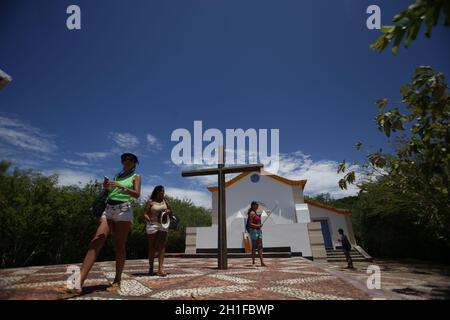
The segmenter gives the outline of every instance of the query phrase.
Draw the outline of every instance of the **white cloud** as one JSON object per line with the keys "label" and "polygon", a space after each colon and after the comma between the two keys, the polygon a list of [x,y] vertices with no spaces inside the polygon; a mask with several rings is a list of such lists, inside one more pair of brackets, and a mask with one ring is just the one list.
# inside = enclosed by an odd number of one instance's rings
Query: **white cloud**
{"label": "white cloud", "polygon": [[63,162],[69,164],[69,165],[80,166],[87,166],[88,164],[87,162],[83,161],[73,160],[67,159],[63,159]]}
{"label": "white cloud", "polygon": [[135,136],[129,133],[110,133],[110,136],[113,141],[119,146],[123,148],[127,148],[129,149],[135,147],[139,144],[139,139]]}
{"label": "white cloud", "polygon": [[50,153],[58,149],[56,145],[52,140],[50,136],[42,133],[40,129],[24,123],[17,119],[9,118],[4,116],[0,116],[0,139],[7,143],[8,145],[13,147],[13,148],[25,151],[43,153]]}
{"label": "white cloud", "polygon": [[141,194],[140,198],[142,201],[146,201],[149,197],[150,196],[152,191],[153,191],[154,186],[152,185],[142,184],[141,187]]}
{"label": "white cloud", "polygon": [[[305,155],[300,151],[299,151],[288,154],[280,154],[280,165],[277,174],[283,177],[296,180],[307,179],[307,183],[305,187],[305,194],[314,195],[325,193],[330,193],[333,197],[338,198],[346,196],[355,195],[358,191],[357,187],[353,185],[350,185],[347,190],[341,190],[338,185],[338,181],[345,175],[341,173],[337,174],[338,162],[331,160],[325,160],[313,161],[309,155]],[[359,166],[352,166],[348,169],[358,172],[362,172]]]}
{"label": "white cloud", "polygon": [[166,187],[165,190],[166,194],[172,197],[177,198],[182,200],[187,199],[191,200],[195,205],[201,206],[207,208],[211,208],[211,194],[207,191],[188,190],[186,189],[170,187]]}
{"label": "white cloud", "polygon": [[[179,188],[173,187],[165,187],[165,192],[168,196],[182,200],[191,200],[193,204],[207,208],[211,208],[211,195],[209,191],[202,191],[186,189]],[[141,192],[141,200],[147,200],[153,190],[154,186],[148,185],[143,185]]]}
{"label": "white cloud", "polygon": [[[217,167],[217,165],[190,164],[174,164],[172,161],[168,160],[163,162],[170,168],[163,173],[166,175],[181,175],[181,171],[186,170],[194,170],[198,169],[207,168]],[[218,181],[217,175],[211,175],[207,176],[201,176],[185,178],[196,188],[205,188],[209,186],[217,185]],[[226,176],[227,181],[238,175],[236,174],[230,174]]]}
{"label": "white cloud", "polygon": [[11,148],[7,147],[0,142],[0,160],[7,160],[11,162],[13,166],[18,166],[22,168],[26,168],[31,169],[41,166],[46,160],[36,156],[31,157],[23,151],[18,151]]}
{"label": "white cloud", "polygon": [[148,150],[153,151],[158,151],[162,149],[162,146],[159,140],[154,136],[150,134],[147,134],[146,139],[147,137]]}
{"label": "white cloud", "polygon": [[96,177],[95,175],[89,172],[84,172],[67,169],[57,169],[53,170],[47,170],[42,172],[46,175],[58,174],[58,184],[62,186],[74,185],[83,186],[87,184],[92,181],[95,181]]}
{"label": "white cloud", "polygon": [[112,154],[109,152],[89,152],[85,153],[77,153],[77,155],[84,157],[90,160],[99,160],[103,159],[107,157]]}
{"label": "white cloud", "polygon": [[161,176],[154,174],[144,174],[142,175],[141,176],[143,181],[147,182],[147,183],[155,185],[160,184],[164,182],[164,180]]}
{"label": "white cloud", "polygon": [[[305,194],[311,195],[315,195],[323,193],[330,193],[333,197],[338,198],[357,194],[358,190],[355,185],[349,185],[347,190],[341,190],[338,185],[338,181],[345,175],[341,173],[337,174],[338,162],[331,160],[321,160],[315,161],[300,151],[286,154],[280,154],[279,165],[278,171],[272,172],[288,179],[299,180],[308,179],[305,189]],[[188,178],[195,189],[204,188],[217,185],[217,175],[205,176]],[[200,168],[205,166],[199,165],[185,165],[177,166],[171,163],[165,163],[169,165],[169,173],[179,173],[183,170]],[[348,169],[355,170],[358,174],[363,170],[358,166],[352,166]],[[227,175],[226,180],[228,181],[238,174]],[[266,167],[265,170],[270,171],[270,168]]]}
{"label": "white cloud", "polygon": [[[197,184],[204,187],[217,185],[218,183],[218,176],[216,175],[210,175],[208,176],[201,176],[189,178]],[[237,175],[238,174],[229,174],[231,175],[226,175],[226,179],[227,181],[231,179]]]}

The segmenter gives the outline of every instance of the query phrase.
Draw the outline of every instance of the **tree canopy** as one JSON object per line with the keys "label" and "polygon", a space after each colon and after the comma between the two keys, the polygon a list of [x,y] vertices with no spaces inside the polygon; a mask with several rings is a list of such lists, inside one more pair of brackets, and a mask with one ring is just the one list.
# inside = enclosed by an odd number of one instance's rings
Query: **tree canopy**
{"label": "tree canopy", "polygon": [[413,4],[393,17],[392,22],[393,20],[394,25],[382,26],[381,31],[384,34],[371,45],[371,48],[379,52],[383,52],[388,45],[392,42],[392,53],[396,54],[404,38],[404,47],[408,48],[411,41],[416,39],[423,24],[425,24],[425,37],[431,37],[433,27],[437,26],[440,17],[441,15],[445,26],[450,26],[450,0],[416,0]]}

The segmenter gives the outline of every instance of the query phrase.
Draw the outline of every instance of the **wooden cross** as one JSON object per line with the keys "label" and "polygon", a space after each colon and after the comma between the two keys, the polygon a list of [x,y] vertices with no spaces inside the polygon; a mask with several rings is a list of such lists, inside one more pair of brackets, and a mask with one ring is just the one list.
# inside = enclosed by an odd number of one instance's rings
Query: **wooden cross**
{"label": "wooden cross", "polygon": [[260,172],[263,167],[263,164],[239,165],[225,167],[225,152],[223,146],[219,146],[219,155],[218,168],[210,168],[194,170],[182,171],[182,176],[187,177],[211,175],[218,175],[218,268],[223,270],[228,268],[227,259],[227,245],[226,222],[226,208],[225,185],[225,174],[248,172]]}

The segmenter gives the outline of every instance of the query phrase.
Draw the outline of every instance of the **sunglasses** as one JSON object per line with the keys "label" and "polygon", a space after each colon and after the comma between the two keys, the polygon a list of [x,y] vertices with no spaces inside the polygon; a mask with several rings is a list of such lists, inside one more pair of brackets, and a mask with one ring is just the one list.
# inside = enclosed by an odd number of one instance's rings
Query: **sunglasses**
{"label": "sunglasses", "polygon": [[125,158],[121,161],[123,162],[127,161],[134,162],[136,161],[132,158]]}

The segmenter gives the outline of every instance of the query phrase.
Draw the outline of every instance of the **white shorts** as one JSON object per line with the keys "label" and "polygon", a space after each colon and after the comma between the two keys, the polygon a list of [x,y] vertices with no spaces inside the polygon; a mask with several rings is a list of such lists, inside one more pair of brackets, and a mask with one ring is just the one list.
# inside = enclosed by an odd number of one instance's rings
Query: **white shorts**
{"label": "white shorts", "polygon": [[166,232],[169,230],[165,228],[159,223],[151,223],[147,222],[146,226],[146,230],[147,234],[153,234],[157,232],[157,231],[161,231]]}
{"label": "white shorts", "polygon": [[115,222],[120,221],[124,221],[133,222],[133,212],[131,206],[129,202],[126,202],[121,204],[115,205],[111,205],[107,204],[106,208],[102,216],[102,218],[104,217],[109,220],[111,220]]}

